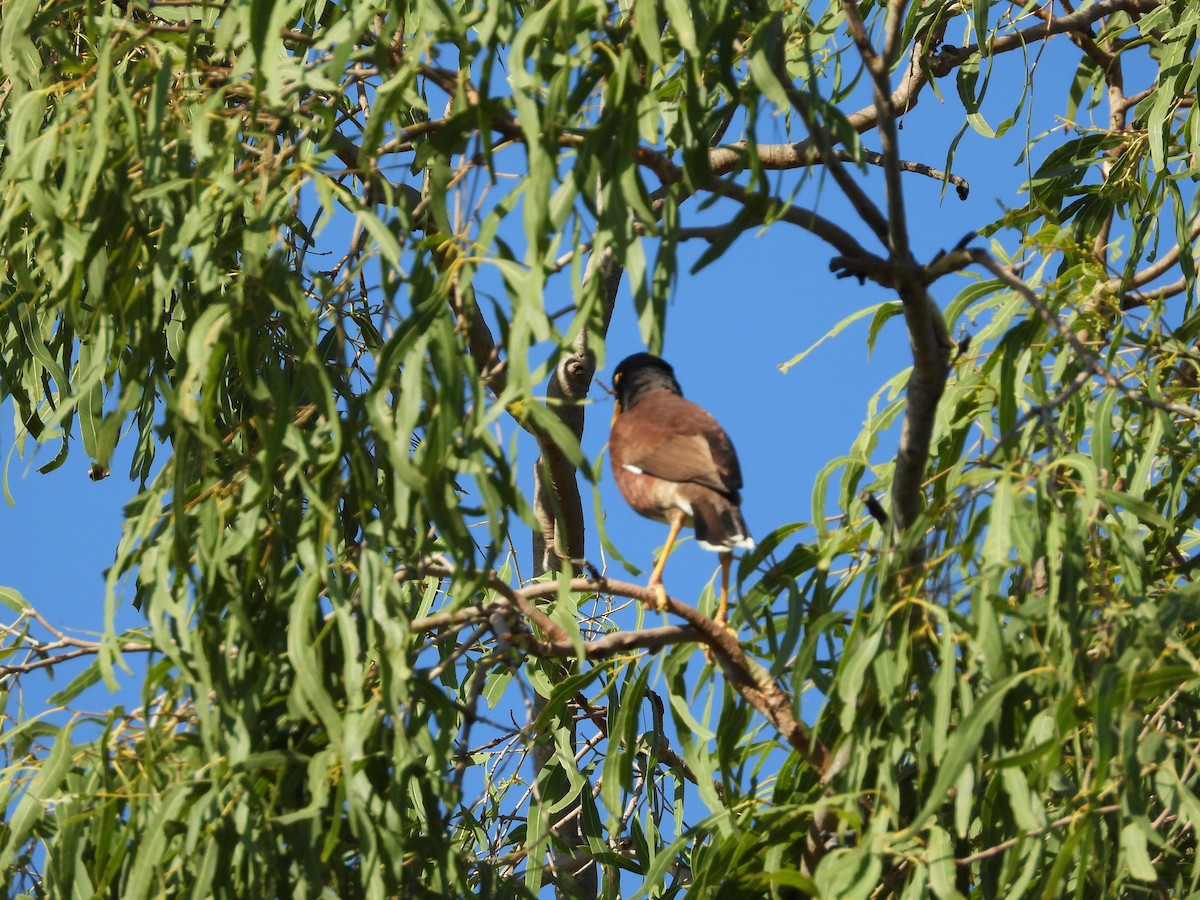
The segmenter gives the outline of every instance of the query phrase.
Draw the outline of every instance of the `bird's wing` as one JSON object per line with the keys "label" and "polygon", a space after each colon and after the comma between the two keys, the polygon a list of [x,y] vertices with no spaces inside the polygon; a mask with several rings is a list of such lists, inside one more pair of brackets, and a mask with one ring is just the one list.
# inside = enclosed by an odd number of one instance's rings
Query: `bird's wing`
{"label": "bird's wing", "polygon": [[[659,403],[659,397],[648,397],[625,415],[654,421],[655,441],[642,443],[638,451],[630,454],[621,462],[655,477],[674,482],[700,484],[727,495],[734,495],[742,488],[742,480],[739,464],[731,441],[715,419],[704,409],[675,395],[664,394]],[[620,418],[617,423],[635,426],[635,422],[621,423]]]}

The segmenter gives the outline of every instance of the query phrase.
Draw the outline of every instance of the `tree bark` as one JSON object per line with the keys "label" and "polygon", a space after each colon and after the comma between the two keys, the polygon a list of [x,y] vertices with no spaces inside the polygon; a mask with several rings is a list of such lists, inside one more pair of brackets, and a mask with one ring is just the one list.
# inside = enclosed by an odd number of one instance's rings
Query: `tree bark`
{"label": "tree bark", "polygon": [[[534,576],[561,569],[566,565],[577,569],[585,554],[585,530],[582,499],[574,466],[554,443],[546,438],[539,440],[541,454],[535,465],[535,515],[538,525],[533,534]],[[588,278],[601,278],[605,305],[595,333],[589,326],[581,329],[572,349],[558,364],[548,386],[549,407],[580,441],[585,423],[584,404],[597,367],[593,343],[605,340],[623,270],[609,251],[590,257]],[[552,826],[552,855],[557,897],[596,897],[599,891],[599,874],[595,862],[579,852],[588,844],[578,798],[562,811],[558,826]],[[538,734],[531,752],[536,777],[553,761],[554,751],[548,736]],[[578,741],[570,705],[566,712],[572,748]],[[537,695],[533,703],[535,717],[540,718],[547,700]]]}

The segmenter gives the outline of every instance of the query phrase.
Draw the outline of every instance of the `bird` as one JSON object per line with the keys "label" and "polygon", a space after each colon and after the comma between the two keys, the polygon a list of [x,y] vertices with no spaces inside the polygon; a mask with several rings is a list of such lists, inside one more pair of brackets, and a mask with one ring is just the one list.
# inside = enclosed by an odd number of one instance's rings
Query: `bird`
{"label": "bird", "polygon": [[740,509],[742,474],[732,442],[717,420],[704,408],[684,398],[673,369],[664,359],[649,353],[636,353],[623,360],[614,371],[612,383],[616,399],[609,441],[609,454],[614,480],[627,503],[642,516],[670,525],[666,543],[651,573],[648,586],[656,596],[656,609],[665,612],[667,600],[661,576],[668,556],[683,526],[692,526],[699,546],[720,553],[722,572],[721,593],[716,620],[725,627],[728,613],[728,583],[733,549],[753,549],[754,544]]}

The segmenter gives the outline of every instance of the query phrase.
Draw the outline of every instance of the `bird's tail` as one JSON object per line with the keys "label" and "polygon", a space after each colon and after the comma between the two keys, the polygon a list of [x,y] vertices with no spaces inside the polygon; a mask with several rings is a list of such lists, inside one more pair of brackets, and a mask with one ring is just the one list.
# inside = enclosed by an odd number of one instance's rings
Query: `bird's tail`
{"label": "bird's tail", "polygon": [[697,543],[705,549],[718,552],[727,552],[736,548],[750,550],[755,546],[738,506],[725,497],[715,494],[710,498],[692,502],[693,523]]}

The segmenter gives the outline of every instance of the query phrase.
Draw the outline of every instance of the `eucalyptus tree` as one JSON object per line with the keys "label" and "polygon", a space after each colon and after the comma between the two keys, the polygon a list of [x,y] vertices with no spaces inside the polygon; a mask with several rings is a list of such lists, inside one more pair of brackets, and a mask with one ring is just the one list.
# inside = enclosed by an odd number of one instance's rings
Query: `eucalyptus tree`
{"label": "eucalyptus tree", "polygon": [[[135,494],[107,577],[106,618],[132,602],[145,625],[85,641],[6,587],[5,691],[81,656],[91,665],[55,698],[67,707],[86,685],[140,680],[140,707],[69,716],[4,705],[0,866],[13,891],[33,896],[529,896],[553,889],[562,895],[889,896],[1180,894],[1197,888],[1196,443],[1198,364],[1194,279],[1197,236],[1196,6],[1150,0],[1024,5],[995,2],[602,2],[337,4],[316,0],[62,2],[9,0],[0,29],[0,238],[3,242],[0,378],[16,448],[48,447],[47,477],[84,466],[103,478],[119,442],[130,443]],[[801,252],[891,298],[854,316],[903,320],[913,359],[871,401],[861,436],[816,476],[813,507],[768,535],[740,566],[739,634],[720,629],[691,598],[669,598],[672,625],[636,628],[611,613],[645,587],[604,577],[584,560],[598,470],[578,441],[614,306],[633,304],[648,348],[660,348],[683,241],[707,242],[697,266],[746,253],[745,233],[783,229]],[[904,193],[932,178],[965,195],[954,153],[967,129],[1010,145],[1031,175],[995,218],[930,260],[916,256]],[[945,104],[942,160],[909,158],[902,126],[918,104]],[[1052,101],[1061,123],[1032,137],[1034,96]],[[797,695],[813,686],[825,699],[814,722],[800,717]],[[845,197],[853,217],[822,214],[821,192]],[[526,526],[534,547],[512,549]]]}

